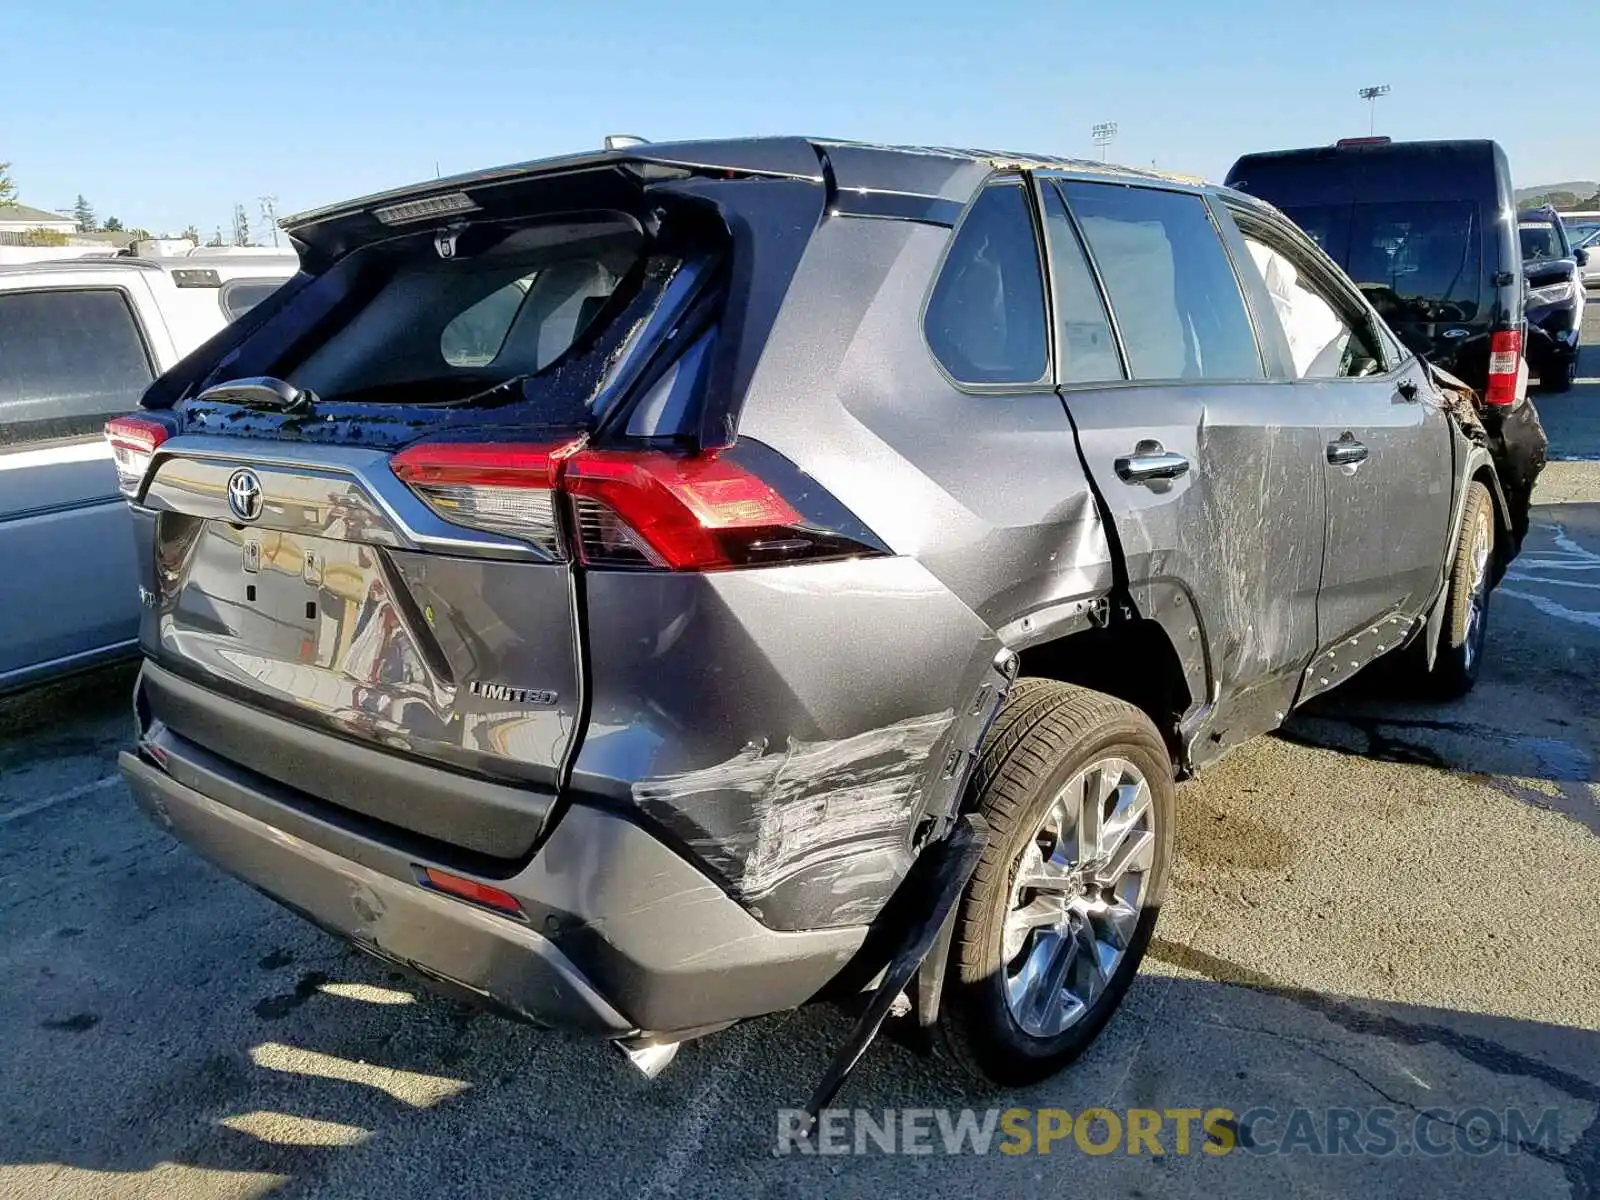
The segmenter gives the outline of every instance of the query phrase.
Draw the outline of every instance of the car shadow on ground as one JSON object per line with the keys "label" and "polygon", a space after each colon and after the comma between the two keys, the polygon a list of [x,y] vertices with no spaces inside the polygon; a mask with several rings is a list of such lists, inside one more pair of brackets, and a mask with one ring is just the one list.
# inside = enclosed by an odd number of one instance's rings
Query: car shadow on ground
{"label": "car shadow on ground", "polygon": [[1470,775],[1521,801],[1562,813],[1600,835],[1600,809],[1593,786],[1600,778],[1600,578],[1600,503],[1535,505],[1525,546],[1491,598],[1488,638],[1480,683],[1468,697],[1449,703],[1433,703],[1418,695],[1398,664],[1379,663],[1296,712],[1277,735],[1285,740],[1323,750]]}
{"label": "car shadow on ground", "polygon": [[[46,1191],[92,1171],[117,1194],[257,1194],[272,1187],[344,1197],[489,1194],[802,1196],[837,1188],[848,1172],[852,1194],[900,1195],[914,1176],[917,1194],[1039,1195],[1075,1181],[1108,1194],[1284,1192],[1302,1188],[1371,1192],[1373,1154],[1330,1154],[1327,1109],[1389,1110],[1404,1142],[1420,1122],[1446,1153],[1429,1159],[1392,1149],[1393,1194],[1454,1194],[1477,1180],[1478,1194],[1552,1193],[1563,1179],[1574,1197],[1600,1192],[1600,1035],[1564,1027],[1342,997],[1281,986],[1265,975],[1158,937],[1149,955],[1165,974],[1142,975],[1122,1012],[1076,1068],[1048,1083],[1007,1093],[971,1086],[947,1064],[880,1040],[835,1104],[853,1109],[1111,1108],[1271,1110],[1271,1119],[1231,1130],[1235,1152],[1208,1156],[1199,1133],[1185,1158],[1166,1132],[1165,1159],[1080,1153],[956,1155],[825,1158],[781,1152],[779,1110],[799,1106],[850,1023],[831,1005],[750,1023],[689,1047],[658,1081],[644,1081],[601,1044],[520,1026],[417,991],[377,964],[317,942],[310,948],[329,970],[305,970],[287,950],[264,969],[285,986],[233,1027],[227,1045],[173,1067],[151,1109],[130,1096],[102,1098],[77,1138],[11,1097],[0,1133],[0,1174],[29,1163],[52,1169]],[[64,1055],[117,1076],[127,1065],[104,1060],[150,1053],[150,1047],[117,1037],[115,1013],[93,1027],[64,1032]],[[1311,1110],[1312,1149],[1273,1153],[1295,1107]],[[1467,1109],[1485,1109],[1495,1120],[1461,1142]],[[12,1175],[7,1194],[27,1194],[30,1176]]]}

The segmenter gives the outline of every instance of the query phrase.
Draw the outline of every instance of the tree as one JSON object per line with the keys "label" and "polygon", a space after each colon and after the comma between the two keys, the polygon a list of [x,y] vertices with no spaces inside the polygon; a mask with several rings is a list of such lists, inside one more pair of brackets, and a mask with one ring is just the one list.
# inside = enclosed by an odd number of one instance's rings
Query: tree
{"label": "tree", "polygon": [[77,196],[73,211],[74,216],[80,232],[94,232],[97,228],[97,219],[93,208],[81,193]]}
{"label": "tree", "polygon": [[154,235],[148,230],[141,227],[136,227],[122,231],[134,242],[149,240],[153,239]]}
{"label": "tree", "polygon": [[242,247],[251,245],[248,217],[244,205],[240,204],[235,207],[233,226],[233,245]]}
{"label": "tree", "polygon": [[101,228],[107,232],[123,232],[123,225],[119,218],[112,216],[106,219]]}
{"label": "tree", "polygon": [[190,223],[182,232],[179,236],[191,240],[196,247],[202,245],[202,236],[196,225]]}
{"label": "tree", "polygon": [[205,244],[209,247],[221,247],[226,245],[227,243],[223,236],[220,226],[217,226],[214,237]]}
{"label": "tree", "polygon": [[43,227],[36,227],[25,232],[22,236],[22,244],[29,246],[46,247],[65,246],[68,242],[67,235],[57,230],[48,229]]}
{"label": "tree", "polygon": [[0,162],[0,206],[10,206],[16,204],[16,187],[10,173],[11,164],[7,162]]}

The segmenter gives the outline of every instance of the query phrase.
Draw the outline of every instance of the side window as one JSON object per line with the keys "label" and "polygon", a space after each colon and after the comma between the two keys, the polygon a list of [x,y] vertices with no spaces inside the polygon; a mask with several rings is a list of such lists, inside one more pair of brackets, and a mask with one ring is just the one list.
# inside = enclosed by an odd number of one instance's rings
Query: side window
{"label": "side window", "polygon": [[1053,183],[1041,187],[1046,235],[1051,257],[1057,337],[1057,352],[1063,383],[1091,383],[1125,378],[1103,300],[1065,206]]}
{"label": "side window", "polygon": [[124,293],[109,288],[0,293],[0,446],[100,432],[105,419],[132,409],[153,377],[150,361]]}
{"label": "side window", "polygon": [[235,320],[277,290],[285,281],[284,279],[236,279],[223,284],[219,299],[225,315],[229,321]]}
{"label": "side window", "polygon": [[1132,378],[1146,380],[1211,379],[1237,380],[1264,378],[1264,371],[1234,270],[1203,200],[1197,195],[1121,185],[1067,182],[1062,190],[1084,234],[1116,315]]}
{"label": "side window", "polygon": [[927,306],[924,332],[932,352],[955,380],[976,384],[1033,383],[1043,380],[1049,366],[1044,286],[1035,231],[1021,181],[986,186],[957,231]]}
{"label": "side window", "polygon": [[440,352],[446,363],[454,367],[485,367],[498,356],[519,310],[525,300],[537,274],[531,274],[510,282],[467,308],[448,323],[441,334]]}
{"label": "side window", "polygon": [[1305,269],[1307,258],[1279,238],[1267,245],[1268,234],[1252,231],[1244,236],[1254,267],[1260,275],[1289,344],[1297,377],[1311,379],[1362,377],[1383,372],[1384,352],[1374,339],[1371,322],[1359,306],[1318,280],[1316,271]]}

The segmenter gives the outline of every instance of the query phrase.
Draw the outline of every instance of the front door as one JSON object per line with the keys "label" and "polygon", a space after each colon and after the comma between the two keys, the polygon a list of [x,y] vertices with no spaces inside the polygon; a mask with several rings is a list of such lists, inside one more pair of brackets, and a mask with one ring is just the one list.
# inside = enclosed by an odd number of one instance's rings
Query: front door
{"label": "front door", "polygon": [[1397,644],[1436,593],[1448,544],[1454,479],[1450,427],[1417,360],[1396,354],[1391,339],[1380,336],[1376,316],[1348,281],[1296,229],[1258,211],[1233,213],[1288,340],[1301,406],[1320,421],[1323,460],[1319,468],[1327,493],[1327,529],[1317,610],[1320,654],[1309,670],[1301,700],[1332,687]]}

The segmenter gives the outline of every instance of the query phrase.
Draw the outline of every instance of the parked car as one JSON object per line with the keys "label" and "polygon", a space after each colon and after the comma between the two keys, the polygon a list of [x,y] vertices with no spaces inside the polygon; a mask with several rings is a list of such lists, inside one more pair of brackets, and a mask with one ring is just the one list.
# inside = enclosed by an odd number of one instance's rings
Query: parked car
{"label": "parked car", "polygon": [[1586,287],[1591,288],[1600,287],[1600,226],[1585,231],[1581,238],[1573,243],[1575,248],[1584,251],[1585,260],[1581,267],[1581,276]]}
{"label": "parked car", "polygon": [[1518,226],[1527,289],[1525,303],[1528,326],[1526,357],[1545,391],[1564,392],[1573,386],[1582,333],[1585,292],[1581,271],[1588,261],[1587,251],[1571,246],[1559,215],[1552,208],[1521,212]]}
{"label": "parked car", "polygon": [[1534,406],[1525,402],[1529,371],[1524,355],[1527,333],[1521,253],[1514,222],[1515,196],[1508,160],[1497,143],[1486,140],[1394,142],[1385,137],[1346,139],[1333,146],[1246,154],[1228,171],[1227,184],[1274,204],[1294,220],[1353,278],[1402,342],[1411,350],[1466,383],[1481,397],[1481,417],[1514,512],[1513,539],[1518,545],[1525,531],[1532,489],[1545,460],[1547,441]]}
{"label": "parked car", "polygon": [[235,269],[206,259],[147,260],[128,258],[58,260],[0,267],[0,554],[7,567],[0,579],[0,693],[136,652],[139,605],[131,532],[102,428],[108,416],[130,409],[157,374],[170,368],[258,298],[294,273],[293,254]]}
{"label": "parked car", "polygon": [[1480,664],[1491,587],[1509,556],[1508,509],[1471,408],[1394,337],[1331,259],[1271,206],[1226,189],[1101,164],[785,139],[629,146],[426,183],[291,218],[307,271],[158,383],[109,432],[138,531],[144,607],[138,743],[120,765],[140,805],[210,860],[364,950],[518,1016],[609,1037],[652,1071],[686,1038],[824,996],[874,990],[813,1104],[825,1103],[900,992],[980,1076],[1013,1085],[1054,1073],[1092,1041],[1138,970],[1173,870],[1174,783],[1379,658],[1396,653],[1442,695],[1470,689]]}

